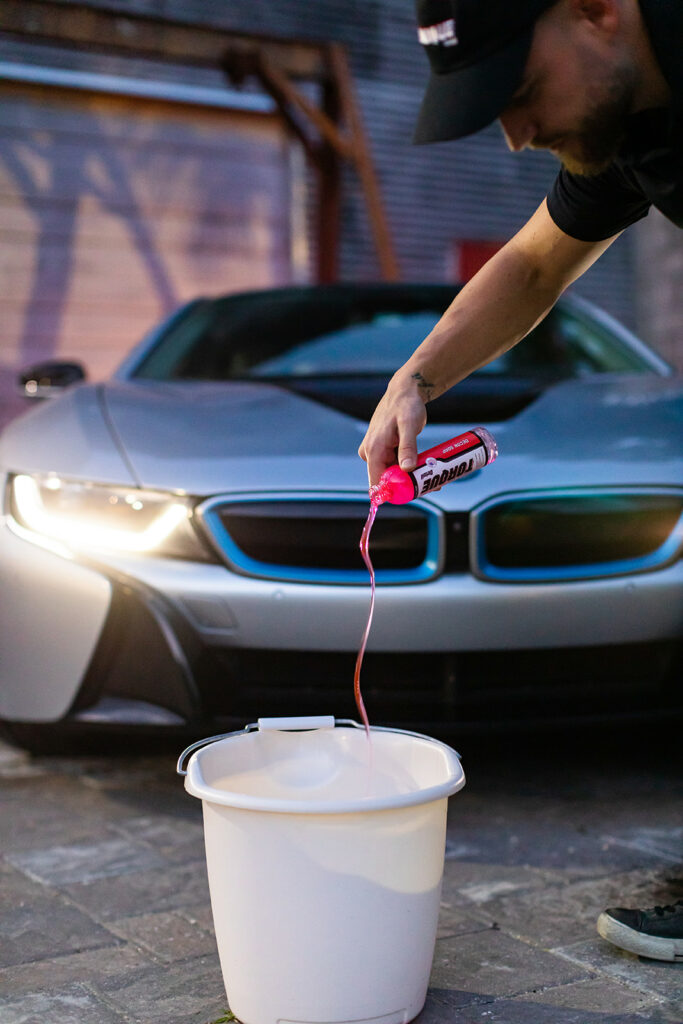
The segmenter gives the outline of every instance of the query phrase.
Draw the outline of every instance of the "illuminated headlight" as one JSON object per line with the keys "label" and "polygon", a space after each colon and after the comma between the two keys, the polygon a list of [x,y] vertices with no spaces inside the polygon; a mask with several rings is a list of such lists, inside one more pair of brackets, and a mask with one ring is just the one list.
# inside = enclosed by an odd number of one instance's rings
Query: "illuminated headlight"
{"label": "illuminated headlight", "polygon": [[207,551],[197,536],[191,523],[192,507],[187,499],[163,492],[108,486],[64,479],[54,474],[40,475],[18,474],[11,478],[9,510],[15,521],[28,530],[61,543],[72,549],[106,550],[115,552],[145,553],[199,560],[207,560]]}

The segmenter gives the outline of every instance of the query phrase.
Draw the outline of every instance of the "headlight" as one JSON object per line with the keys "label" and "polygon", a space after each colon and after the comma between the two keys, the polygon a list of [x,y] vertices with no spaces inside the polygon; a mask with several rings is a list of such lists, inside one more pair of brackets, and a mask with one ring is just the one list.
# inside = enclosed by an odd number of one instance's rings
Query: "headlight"
{"label": "headlight", "polygon": [[192,507],[188,500],[168,493],[66,480],[54,474],[40,475],[17,474],[10,481],[10,514],[22,526],[44,537],[59,541],[73,549],[94,549],[131,553],[153,552],[160,555],[205,561],[211,557],[197,536],[191,523]]}

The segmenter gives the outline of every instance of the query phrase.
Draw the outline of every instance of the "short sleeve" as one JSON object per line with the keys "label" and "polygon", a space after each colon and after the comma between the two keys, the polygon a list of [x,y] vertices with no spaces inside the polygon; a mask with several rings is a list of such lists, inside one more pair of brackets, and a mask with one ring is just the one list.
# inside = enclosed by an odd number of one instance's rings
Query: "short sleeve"
{"label": "short sleeve", "polygon": [[550,215],[555,224],[568,235],[582,241],[599,241],[612,237],[647,215],[651,204],[633,177],[625,170],[614,164],[603,173],[592,176],[574,175],[562,167],[547,198],[547,204]]}

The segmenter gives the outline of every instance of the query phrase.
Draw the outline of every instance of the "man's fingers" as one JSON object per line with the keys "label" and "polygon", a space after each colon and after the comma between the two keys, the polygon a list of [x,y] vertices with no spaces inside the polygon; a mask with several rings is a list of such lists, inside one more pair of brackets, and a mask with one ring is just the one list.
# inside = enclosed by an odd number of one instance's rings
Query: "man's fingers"
{"label": "man's fingers", "polygon": [[416,438],[409,437],[402,438],[398,448],[398,462],[401,468],[407,471],[411,471],[416,467],[417,461],[417,445]]}
{"label": "man's fingers", "polygon": [[[424,426],[426,419],[425,407],[419,396],[411,395],[397,403],[387,392],[379,404],[371,420],[366,434],[358,450],[359,457],[367,463],[370,486],[376,485],[387,468],[398,463],[406,470],[413,470],[417,463],[417,436]],[[393,407],[397,404],[401,407],[397,413]]]}

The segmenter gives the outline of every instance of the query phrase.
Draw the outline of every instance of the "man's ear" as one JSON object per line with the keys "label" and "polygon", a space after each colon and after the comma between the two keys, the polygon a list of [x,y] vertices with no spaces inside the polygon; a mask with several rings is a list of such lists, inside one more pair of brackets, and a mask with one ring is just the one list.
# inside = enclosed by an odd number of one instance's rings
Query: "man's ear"
{"label": "man's ear", "polygon": [[609,36],[614,35],[620,23],[620,17],[621,13],[619,0],[568,0],[572,17],[584,21],[595,30]]}

